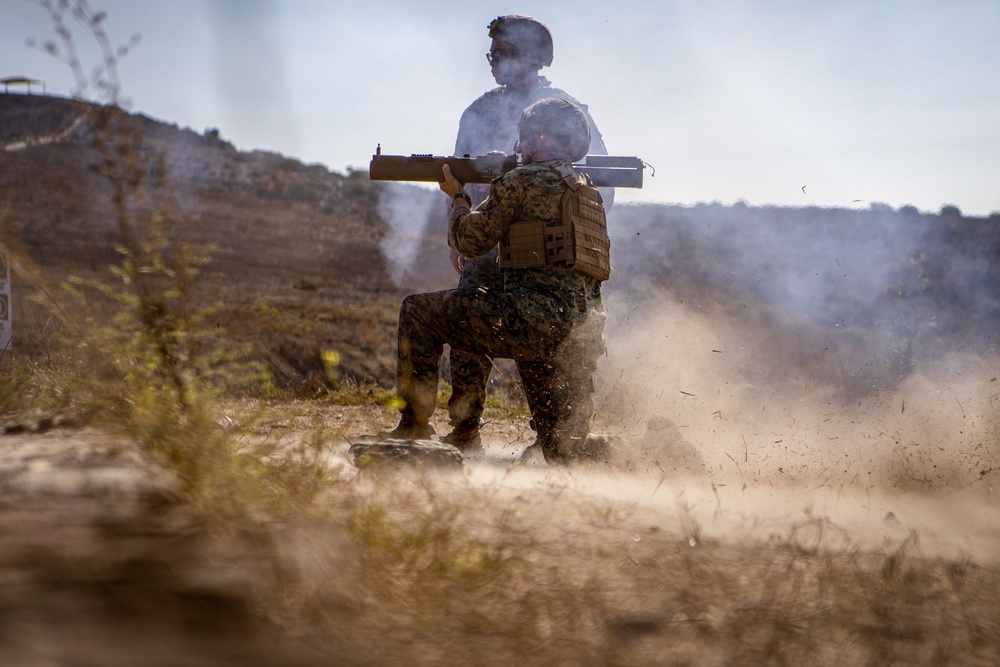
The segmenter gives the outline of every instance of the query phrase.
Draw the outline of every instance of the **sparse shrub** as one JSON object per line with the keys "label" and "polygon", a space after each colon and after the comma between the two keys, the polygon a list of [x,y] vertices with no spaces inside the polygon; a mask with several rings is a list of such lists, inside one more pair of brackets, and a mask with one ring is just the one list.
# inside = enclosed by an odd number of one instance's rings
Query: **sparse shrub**
{"label": "sparse shrub", "polygon": [[[329,468],[316,463],[325,445],[321,437],[289,447],[278,456],[275,442],[266,447],[233,442],[233,432],[218,428],[212,418],[220,394],[247,389],[258,395],[267,393],[271,379],[258,363],[221,346],[219,332],[209,324],[214,308],[199,307],[194,291],[200,267],[209,261],[211,250],[175,241],[170,229],[178,223],[149,196],[162,182],[149,180],[149,173],[163,169],[164,161],[144,144],[142,119],[128,115],[119,105],[118,60],[128,49],[113,49],[101,26],[104,17],[81,2],[57,5],[46,2],[64,45],[47,44],[52,55],[68,54],[82,92],[96,88],[108,103],[95,108],[89,119],[92,141],[100,156],[98,170],[108,184],[121,263],[110,267],[110,280],[71,278],[59,292],[41,286],[35,296],[63,326],[46,344],[49,351],[46,364],[20,364],[0,381],[0,393],[20,400],[4,403],[6,412],[45,409],[68,415],[73,422],[109,429],[131,436],[150,458],[176,472],[193,506],[203,508],[205,516],[224,519],[245,514],[261,502],[272,502],[278,495],[295,504],[313,496],[328,480]],[[62,24],[65,11],[85,25],[97,41],[105,58],[87,79],[73,57],[72,33]],[[21,277],[29,280],[42,272],[33,270],[26,256],[14,256]]]}

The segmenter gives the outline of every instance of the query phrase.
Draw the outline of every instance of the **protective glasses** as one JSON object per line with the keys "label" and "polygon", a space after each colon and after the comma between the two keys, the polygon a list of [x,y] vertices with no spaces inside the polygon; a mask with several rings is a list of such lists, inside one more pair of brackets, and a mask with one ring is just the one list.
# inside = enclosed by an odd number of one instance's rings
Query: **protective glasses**
{"label": "protective glasses", "polygon": [[499,61],[517,58],[519,57],[519,52],[515,47],[507,45],[498,45],[492,50],[486,53],[486,57],[489,64],[493,64]]}

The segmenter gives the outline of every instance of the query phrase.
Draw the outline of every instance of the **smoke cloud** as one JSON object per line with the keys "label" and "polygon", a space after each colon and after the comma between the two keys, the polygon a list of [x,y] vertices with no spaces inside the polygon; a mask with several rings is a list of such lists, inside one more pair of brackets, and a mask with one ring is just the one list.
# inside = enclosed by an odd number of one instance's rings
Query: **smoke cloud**
{"label": "smoke cloud", "polygon": [[435,276],[439,276],[444,268],[451,271],[447,253],[445,230],[445,201],[440,193],[408,184],[388,182],[380,189],[378,204],[378,214],[388,227],[388,232],[381,242],[381,249],[393,282],[398,286],[420,286],[436,282]]}
{"label": "smoke cloud", "polygon": [[617,269],[606,290],[608,354],[601,362],[597,383],[604,426],[632,441],[641,436],[652,419],[669,418],[683,438],[701,453],[709,472],[734,483],[808,483],[818,488],[909,491],[974,490],[988,495],[1000,477],[1000,364],[996,253],[1000,245],[1000,231],[991,221],[965,219],[948,212],[934,216],[876,206],[867,212],[796,209],[755,209],[711,205],[689,209],[678,207],[616,208],[612,260]]}

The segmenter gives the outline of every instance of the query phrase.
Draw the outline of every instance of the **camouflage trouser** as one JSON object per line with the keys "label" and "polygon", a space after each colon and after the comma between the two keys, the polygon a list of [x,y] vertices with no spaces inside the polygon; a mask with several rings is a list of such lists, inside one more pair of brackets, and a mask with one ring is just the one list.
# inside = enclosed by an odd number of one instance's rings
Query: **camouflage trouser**
{"label": "camouflage trouser", "polygon": [[[515,360],[540,445],[549,460],[556,455],[559,441],[576,442],[586,437],[590,430],[591,418],[594,412],[592,396],[593,392],[592,376],[596,366],[596,355],[585,355],[567,345],[556,350],[550,359],[542,361]],[[452,394],[448,404],[451,425],[476,428],[483,413],[487,381],[494,361],[488,356],[482,356],[451,349],[452,376]],[[456,370],[456,360],[460,363]]]}
{"label": "camouflage trouser", "polygon": [[[592,314],[584,330],[576,331],[543,362],[514,357],[533,419],[533,425],[543,450],[552,453],[560,439],[578,440],[587,436],[593,412],[593,376],[598,358],[604,353],[604,313]],[[452,348],[450,355],[452,394],[448,405],[450,422],[454,426],[477,427],[484,411],[487,384],[493,365],[493,358]],[[480,258],[467,259],[459,287],[503,291],[503,275],[496,262],[494,253]]]}
{"label": "camouflage trouser", "polygon": [[[491,357],[479,355],[452,348],[450,352],[450,378],[452,386],[452,392],[448,407],[450,424],[454,427],[478,428],[484,409],[487,392],[486,388],[494,363]],[[470,289],[481,288],[499,293],[503,288],[503,275],[496,262],[496,252],[492,252],[484,257],[466,259],[459,285],[459,289]]]}
{"label": "camouflage trouser", "polygon": [[491,289],[458,289],[410,295],[402,303],[399,320],[397,390],[404,402],[403,414],[425,423],[433,413],[436,402],[440,358],[446,343],[455,351],[492,363],[492,357],[516,359],[545,456],[549,460],[558,459],[564,444],[585,437],[589,430],[592,408],[590,376],[594,368],[580,357],[581,346],[570,338],[573,318],[553,313],[547,331],[540,331],[524,322],[509,296]]}
{"label": "camouflage trouser", "polygon": [[546,460],[550,461],[571,458],[590,432],[591,420],[594,410],[592,398],[593,391],[592,376],[594,368],[584,360],[561,349],[550,360],[541,362],[520,360],[516,361],[537,434],[537,441]]}

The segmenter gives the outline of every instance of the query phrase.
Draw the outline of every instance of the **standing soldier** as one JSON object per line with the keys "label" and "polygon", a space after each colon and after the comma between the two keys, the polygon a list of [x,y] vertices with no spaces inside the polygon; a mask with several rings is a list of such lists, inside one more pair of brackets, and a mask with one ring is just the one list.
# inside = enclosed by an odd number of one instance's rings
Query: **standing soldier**
{"label": "standing soldier", "polygon": [[609,243],[601,195],[571,165],[585,155],[591,143],[589,124],[582,109],[564,99],[546,98],[530,106],[520,115],[518,148],[523,164],[493,182],[487,199],[473,211],[470,197],[445,165],[441,189],[453,199],[448,228],[449,246],[465,257],[483,257],[499,249],[499,260],[494,261],[495,288],[461,285],[455,289],[410,295],[403,301],[399,314],[397,392],[404,401],[398,426],[385,436],[396,439],[425,439],[431,436],[429,421],[436,404],[439,365],[444,345],[478,359],[505,358],[517,359],[538,433],[538,443],[547,462],[563,462],[591,455],[587,440],[592,412],[588,364],[579,360],[580,351],[588,350],[594,330],[603,333],[603,310],[599,284],[609,276]]}
{"label": "standing soldier", "polygon": [[[518,121],[526,108],[544,98],[559,98],[571,102],[582,110],[589,124],[591,140],[585,153],[608,154],[586,107],[539,75],[540,68],[551,65],[553,58],[553,41],[548,28],[537,19],[519,14],[497,17],[487,28],[492,42],[487,58],[494,78],[498,86],[475,100],[462,114],[454,155],[483,155],[493,151],[513,152],[518,135]],[[441,440],[466,450],[480,447],[480,428],[486,395],[486,385],[493,367],[493,358],[452,349],[450,357],[452,394],[449,404],[449,416],[453,430]],[[451,261],[461,275],[459,287],[502,290],[501,275],[496,263],[496,248],[481,257],[466,258],[452,248]],[[589,349],[590,358],[580,358],[591,372],[585,374],[587,386],[576,392],[592,393],[590,376],[596,365],[596,360],[603,352],[603,327],[597,340],[592,340]],[[543,403],[539,397],[530,395],[529,386],[535,385],[525,377],[525,363],[517,362],[530,407],[535,414],[534,404]],[[471,204],[477,205],[487,197],[489,185],[469,185]],[[608,209],[613,201],[613,188],[600,191]],[[538,368],[527,368],[528,373],[544,372]],[[539,428],[538,415],[533,426]]]}

